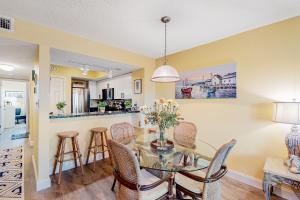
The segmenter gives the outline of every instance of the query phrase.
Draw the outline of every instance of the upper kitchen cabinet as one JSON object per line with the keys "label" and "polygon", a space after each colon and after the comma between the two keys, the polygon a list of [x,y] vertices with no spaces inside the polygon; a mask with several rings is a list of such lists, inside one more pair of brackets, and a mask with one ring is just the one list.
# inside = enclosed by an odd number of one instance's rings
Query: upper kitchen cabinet
{"label": "upper kitchen cabinet", "polygon": [[131,74],[126,74],[128,75],[119,76],[108,80],[100,81],[97,82],[97,87],[98,95],[102,95],[102,90],[105,89],[110,88],[114,88],[114,99],[131,99],[132,97],[132,78]]}
{"label": "upper kitchen cabinet", "polygon": [[98,99],[99,97],[97,94],[97,82],[95,81],[89,81],[89,85],[90,99]]}

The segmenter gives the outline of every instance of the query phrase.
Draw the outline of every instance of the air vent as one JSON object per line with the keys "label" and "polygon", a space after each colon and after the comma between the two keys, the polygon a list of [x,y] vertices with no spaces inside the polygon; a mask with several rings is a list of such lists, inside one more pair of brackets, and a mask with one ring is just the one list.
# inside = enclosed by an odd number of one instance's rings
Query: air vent
{"label": "air vent", "polygon": [[14,30],[14,19],[9,17],[1,16],[0,14],[0,31],[4,31],[11,32]]}

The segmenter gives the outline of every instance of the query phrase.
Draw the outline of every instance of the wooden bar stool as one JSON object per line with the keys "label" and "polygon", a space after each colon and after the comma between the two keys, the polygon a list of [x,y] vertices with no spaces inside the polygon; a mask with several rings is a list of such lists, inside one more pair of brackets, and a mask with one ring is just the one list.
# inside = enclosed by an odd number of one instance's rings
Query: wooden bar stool
{"label": "wooden bar stool", "polygon": [[[83,167],[82,162],[80,150],[78,142],[77,137],[79,134],[78,132],[74,131],[69,131],[67,132],[62,132],[57,134],[59,141],[57,151],[55,158],[54,166],[53,171],[53,175],[55,174],[58,162],[60,163],[59,170],[59,175],[57,184],[59,184],[61,183],[61,179],[63,162],[71,160],[74,160],[75,168],[77,168],[77,160],[78,158],[81,169],[82,175],[84,175]],[[72,142],[72,151],[67,152],[63,152],[65,151],[65,147],[66,139],[70,138]],[[73,158],[72,159],[64,160],[64,156],[65,154],[69,154],[71,153],[73,154]]]}
{"label": "wooden bar stool", "polygon": [[[107,128],[102,127],[99,127],[91,129],[91,137],[89,145],[87,158],[86,162],[86,166],[88,164],[89,160],[90,153],[93,153],[94,155],[93,166],[93,170],[95,173],[96,163],[96,156],[98,153],[102,153],[102,157],[104,160],[105,156],[105,152],[108,151],[107,142]],[[99,145],[99,139],[96,138],[99,137],[100,137],[100,141],[101,143]],[[112,163],[110,154],[109,156],[111,164]],[[105,145],[104,142],[104,137],[105,139]],[[93,144],[94,142],[94,146]]]}

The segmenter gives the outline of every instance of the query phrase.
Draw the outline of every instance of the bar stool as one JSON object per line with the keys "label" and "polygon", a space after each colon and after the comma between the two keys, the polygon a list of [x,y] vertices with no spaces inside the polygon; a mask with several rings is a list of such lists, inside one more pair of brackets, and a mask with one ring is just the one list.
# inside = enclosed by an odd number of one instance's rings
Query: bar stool
{"label": "bar stool", "polygon": [[[77,168],[77,160],[78,158],[81,169],[82,175],[84,175],[83,167],[82,163],[80,150],[78,142],[77,137],[79,134],[78,132],[74,131],[68,131],[66,132],[62,132],[57,134],[59,141],[57,151],[55,158],[54,166],[53,171],[53,175],[55,174],[58,162],[60,163],[59,170],[59,175],[57,184],[59,184],[61,183],[61,179],[63,162],[71,160],[74,160],[75,168]],[[72,143],[72,151],[67,152],[63,152],[65,151],[65,147],[66,139],[71,139]],[[71,153],[73,154],[73,158],[72,159],[64,160],[64,156],[65,154],[69,154]]]}
{"label": "bar stool", "polygon": [[[91,129],[91,137],[89,145],[87,158],[86,162],[86,166],[88,164],[89,160],[90,153],[93,153],[94,155],[93,166],[93,170],[95,173],[96,163],[96,156],[98,153],[102,153],[102,157],[104,160],[105,156],[105,152],[108,151],[109,154],[110,154],[107,145],[107,128],[103,127],[99,127]],[[98,144],[99,138],[97,141],[97,137],[100,137],[100,144]],[[110,160],[111,164],[112,163],[111,156],[109,155]],[[105,137],[105,142],[106,144],[104,144],[104,139]],[[94,141],[94,146],[93,144]],[[100,150],[98,149],[101,148]]]}

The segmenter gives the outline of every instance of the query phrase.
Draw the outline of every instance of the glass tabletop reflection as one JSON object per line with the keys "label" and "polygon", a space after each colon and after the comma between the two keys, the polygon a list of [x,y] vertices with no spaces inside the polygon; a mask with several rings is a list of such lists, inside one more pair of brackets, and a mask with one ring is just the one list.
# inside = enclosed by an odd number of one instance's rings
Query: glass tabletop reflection
{"label": "glass tabletop reflection", "polygon": [[128,146],[136,152],[139,163],[142,168],[151,169],[170,172],[189,171],[195,171],[204,169],[208,167],[216,151],[216,148],[209,144],[203,141],[197,141],[197,145],[193,148],[190,148],[179,145],[174,142],[174,148],[169,151],[158,151],[154,149],[150,146],[150,142],[135,141]]}

